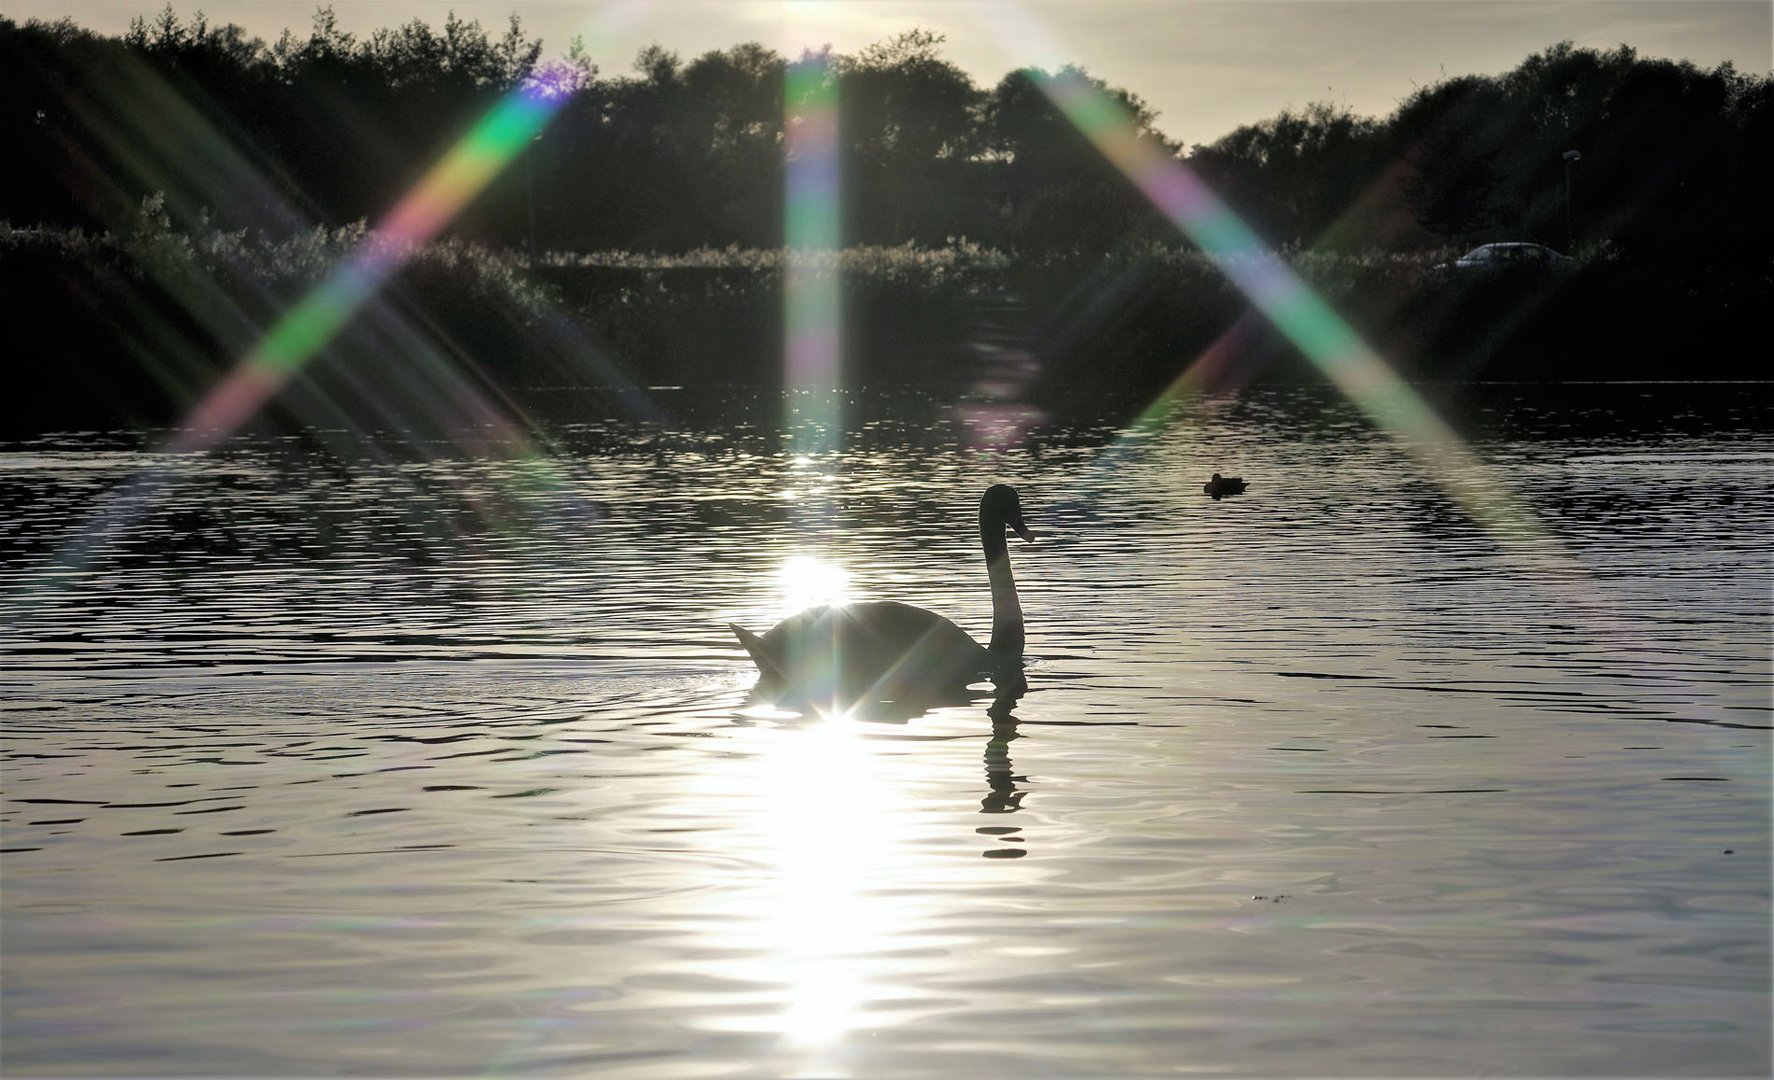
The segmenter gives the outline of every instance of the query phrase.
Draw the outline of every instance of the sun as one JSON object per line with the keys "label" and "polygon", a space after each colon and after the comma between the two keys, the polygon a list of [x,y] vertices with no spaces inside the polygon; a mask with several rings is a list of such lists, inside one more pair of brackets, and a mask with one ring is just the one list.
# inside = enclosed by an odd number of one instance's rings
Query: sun
{"label": "sun", "polygon": [[841,565],[813,555],[798,554],[785,559],[778,572],[778,578],[783,598],[783,607],[786,612],[792,613],[819,606],[835,606],[850,602],[850,575]]}

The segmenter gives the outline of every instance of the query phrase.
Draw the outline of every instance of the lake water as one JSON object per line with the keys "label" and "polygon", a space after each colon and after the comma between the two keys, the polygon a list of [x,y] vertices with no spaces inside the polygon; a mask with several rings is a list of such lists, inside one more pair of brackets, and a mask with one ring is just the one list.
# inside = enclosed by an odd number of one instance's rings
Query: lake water
{"label": "lake water", "polygon": [[[1770,1068],[1769,777],[1774,385],[1441,388],[1477,454],[1464,481],[1513,509],[1507,528],[1479,523],[1331,390],[1272,388],[1175,404],[1136,428],[1124,403],[1082,401],[1073,416],[1022,416],[911,393],[781,398],[652,391],[645,421],[589,392],[538,398],[547,454],[341,432],[237,440],[208,455],[157,455],[148,438],[72,433],[7,444],[0,456],[4,615],[0,1062],[7,1076],[610,1076],[1767,1075]],[[972,517],[981,490],[999,479],[1018,485],[1037,541],[1011,550],[1029,621],[1029,689],[1006,716],[988,697],[911,716],[795,717],[749,697],[754,674],[725,623],[757,628],[833,592],[937,609],[984,639],[989,600]],[[1249,494],[1214,502],[1200,492],[1211,471],[1245,475]]]}

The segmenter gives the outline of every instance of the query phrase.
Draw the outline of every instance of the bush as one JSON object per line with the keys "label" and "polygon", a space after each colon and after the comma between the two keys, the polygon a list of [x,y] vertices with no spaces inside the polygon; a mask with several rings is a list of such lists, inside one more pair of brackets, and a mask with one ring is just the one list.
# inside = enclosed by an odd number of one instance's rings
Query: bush
{"label": "bush", "polygon": [[[1132,247],[1105,258],[1018,258],[959,239],[942,248],[860,247],[830,253],[709,247],[675,255],[630,252],[548,253],[534,266],[514,253],[449,239],[398,253],[401,267],[303,373],[295,390],[350,410],[367,388],[412,379],[435,395],[477,389],[679,383],[776,385],[781,382],[785,280],[790,270],[840,277],[846,383],[971,383],[992,375],[1008,349],[1029,361],[1022,390],[1058,398],[1080,381],[1154,393],[1211,351],[1215,382],[1320,377],[1260,316],[1210,257],[1177,244]],[[8,421],[13,430],[77,423],[159,425],[179,417],[292,306],[355,253],[380,241],[361,223],[276,238],[207,226],[178,232],[154,197],[119,234],[0,226],[0,256],[17,360],[41,372],[43,389]],[[1753,339],[1774,291],[1769,275],[1636,262],[1604,250],[1567,271],[1475,275],[1446,267],[1454,252],[1283,253],[1301,279],[1409,377],[1436,379],[1644,378],[1670,374],[1670,356],[1680,355],[1682,378],[1759,376],[1734,342]]]}

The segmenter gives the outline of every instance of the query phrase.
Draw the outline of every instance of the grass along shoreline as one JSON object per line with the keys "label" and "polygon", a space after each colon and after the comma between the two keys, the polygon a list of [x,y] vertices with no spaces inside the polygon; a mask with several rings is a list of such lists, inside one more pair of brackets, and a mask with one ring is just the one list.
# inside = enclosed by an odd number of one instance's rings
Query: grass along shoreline
{"label": "grass along shoreline", "polygon": [[[1207,348],[1229,350],[1231,380],[1316,377],[1259,319],[1207,255],[1180,245],[1142,245],[1104,255],[1023,257],[958,239],[941,248],[861,247],[815,252],[725,247],[674,253],[541,251],[533,264],[525,253],[448,238],[402,252],[400,270],[300,379],[331,400],[408,369],[459,367],[490,387],[668,382],[769,384],[780,379],[784,280],[790,264],[842,281],[847,378],[858,383],[972,379],[985,343],[1028,349],[1040,372],[1030,392],[1081,378],[1119,382],[1136,391],[1164,385]],[[10,429],[73,421],[114,425],[161,424],[177,416],[282,313],[376,235],[362,222],[274,238],[246,231],[175,227],[152,196],[126,227],[106,233],[0,225],[1,306],[14,329],[15,354],[46,376],[44,389],[7,422]],[[1684,378],[1719,379],[1761,376],[1742,345],[1761,335],[1756,314],[1774,300],[1774,280],[1763,270],[1638,262],[1609,250],[1591,251],[1563,270],[1473,274],[1448,267],[1457,250],[1406,252],[1281,251],[1279,256],[1409,376],[1431,378],[1615,379],[1666,375],[1677,353]]]}

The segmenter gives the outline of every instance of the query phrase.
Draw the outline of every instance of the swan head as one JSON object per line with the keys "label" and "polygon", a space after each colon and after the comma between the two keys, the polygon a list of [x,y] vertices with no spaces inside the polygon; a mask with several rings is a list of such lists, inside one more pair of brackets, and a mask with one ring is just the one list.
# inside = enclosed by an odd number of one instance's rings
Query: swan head
{"label": "swan head", "polygon": [[995,484],[988,488],[982,497],[980,508],[980,519],[983,530],[997,522],[998,527],[1008,527],[1026,542],[1032,542],[1033,536],[1025,524],[1019,495],[1015,488],[1005,484]]}

